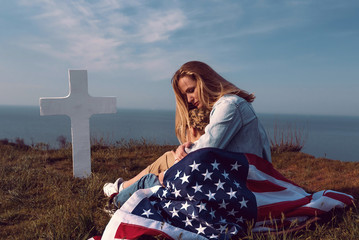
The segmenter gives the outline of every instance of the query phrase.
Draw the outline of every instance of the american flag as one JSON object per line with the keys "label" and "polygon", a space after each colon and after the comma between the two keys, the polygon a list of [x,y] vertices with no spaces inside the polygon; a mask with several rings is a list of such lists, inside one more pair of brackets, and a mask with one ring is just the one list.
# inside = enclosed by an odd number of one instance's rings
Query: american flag
{"label": "american flag", "polygon": [[167,171],[164,180],[164,187],[158,186],[147,189],[138,190],[121,208],[116,211],[105,229],[102,239],[135,239],[143,235],[161,236],[170,239],[229,239],[247,234],[248,224],[252,224],[252,231],[256,232],[267,231],[278,231],[279,227],[289,226],[293,221],[303,222],[337,207],[342,208],[352,203],[353,198],[349,195],[333,191],[326,191],[310,194],[286,178],[273,168],[272,164],[252,154],[235,153],[215,148],[204,148],[191,153]]}

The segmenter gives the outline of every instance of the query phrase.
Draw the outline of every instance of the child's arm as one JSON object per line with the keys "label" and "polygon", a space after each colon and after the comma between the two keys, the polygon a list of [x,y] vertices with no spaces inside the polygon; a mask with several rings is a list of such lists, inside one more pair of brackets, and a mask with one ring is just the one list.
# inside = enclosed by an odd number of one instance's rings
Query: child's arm
{"label": "child's arm", "polygon": [[158,177],[159,181],[162,186],[164,186],[163,183],[164,175],[166,171],[162,172],[161,172]]}

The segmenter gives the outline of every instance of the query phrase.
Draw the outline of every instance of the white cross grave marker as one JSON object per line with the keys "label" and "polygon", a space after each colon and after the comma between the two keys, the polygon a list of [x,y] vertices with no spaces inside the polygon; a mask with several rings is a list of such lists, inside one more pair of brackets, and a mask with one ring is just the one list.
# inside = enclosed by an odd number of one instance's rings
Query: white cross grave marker
{"label": "white cross grave marker", "polygon": [[93,114],[116,113],[116,97],[93,97],[88,94],[88,89],[87,70],[69,70],[69,95],[65,97],[40,98],[40,115],[68,115],[71,120],[72,148],[73,162],[73,173],[74,177],[81,177],[79,178],[88,177],[91,173],[91,153],[90,142],[89,119]]}

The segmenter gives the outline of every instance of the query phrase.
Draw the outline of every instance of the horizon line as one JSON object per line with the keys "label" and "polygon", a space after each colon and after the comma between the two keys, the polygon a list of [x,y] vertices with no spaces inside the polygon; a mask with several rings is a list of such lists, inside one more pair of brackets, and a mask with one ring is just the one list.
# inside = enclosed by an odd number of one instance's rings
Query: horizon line
{"label": "horizon line", "polygon": [[[308,116],[337,117],[352,117],[359,118],[359,113],[358,115],[338,114],[314,113],[316,114],[310,113],[303,113],[283,112],[270,112],[256,111],[257,114],[262,115],[262,114],[267,115],[293,115],[304,116]],[[163,108],[153,108],[133,107],[116,107],[117,110],[128,110],[149,111],[171,111],[175,112],[175,109]],[[5,104],[0,104],[0,107],[24,107],[33,108],[37,108],[41,109],[39,105],[25,105],[17,104],[19,105]]]}

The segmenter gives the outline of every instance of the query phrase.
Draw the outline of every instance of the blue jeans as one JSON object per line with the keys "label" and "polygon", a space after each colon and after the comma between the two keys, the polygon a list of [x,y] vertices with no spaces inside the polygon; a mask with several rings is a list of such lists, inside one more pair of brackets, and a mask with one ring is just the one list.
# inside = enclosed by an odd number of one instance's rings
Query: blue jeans
{"label": "blue jeans", "polygon": [[114,204],[118,207],[122,206],[130,197],[133,193],[135,193],[138,189],[142,189],[149,188],[155,186],[160,185],[158,178],[155,174],[150,174],[145,175],[139,180],[130,186],[124,189],[117,194],[114,198]]}

